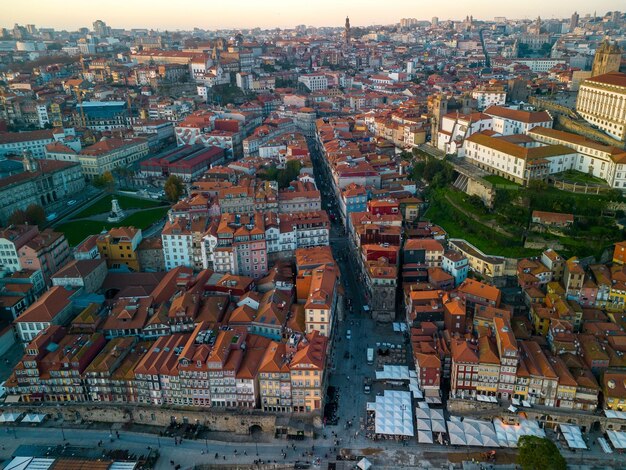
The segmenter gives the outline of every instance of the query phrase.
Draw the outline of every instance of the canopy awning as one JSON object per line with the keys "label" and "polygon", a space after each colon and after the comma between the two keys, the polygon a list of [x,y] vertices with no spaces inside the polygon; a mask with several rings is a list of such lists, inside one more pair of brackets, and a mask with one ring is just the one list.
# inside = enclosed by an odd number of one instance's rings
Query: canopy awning
{"label": "canopy awning", "polygon": [[369,409],[374,409],[375,413],[375,433],[382,434],[406,436],[414,436],[412,400],[410,392],[400,391],[385,390],[383,396],[376,396],[376,402]]}
{"label": "canopy awning", "polygon": [[22,419],[21,423],[40,423],[44,421],[47,415],[43,414],[28,414]]}
{"label": "canopy awning", "polygon": [[18,421],[19,419],[23,414],[24,413],[12,412],[4,412],[0,417],[0,422],[3,423],[12,423]]}
{"label": "canopy awning", "polygon": [[616,419],[626,420],[626,412],[622,411],[610,410],[604,410],[605,415],[607,418]]}
{"label": "canopy awning", "polygon": [[607,431],[607,434],[614,448],[619,450],[626,449],[626,432],[618,431]]}
{"label": "canopy awning", "polygon": [[431,444],[435,441],[433,441],[433,437],[431,432],[427,430],[418,430],[417,435],[417,439],[419,443],[427,443]]}
{"label": "canopy awning", "polygon": [[604,437],[600,437],[597,439],[603,451],[607,454],[612,454],[613,452],[610,446]]}

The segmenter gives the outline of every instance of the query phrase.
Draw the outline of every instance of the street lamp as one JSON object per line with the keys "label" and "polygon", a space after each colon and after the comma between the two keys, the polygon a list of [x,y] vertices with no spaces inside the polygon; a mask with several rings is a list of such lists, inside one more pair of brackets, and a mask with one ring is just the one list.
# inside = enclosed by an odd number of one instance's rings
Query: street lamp
{"label": "street lamp", "polygon": [[161,436],[157,435],[157,440],[159,449],[161,446],[160,441],[160,437]]}
{"label": "street lamp", "polygon": [[62,437],[63,441],[67,440],[66,439],[64,432],[64,429],[62,425],[61,429]]}

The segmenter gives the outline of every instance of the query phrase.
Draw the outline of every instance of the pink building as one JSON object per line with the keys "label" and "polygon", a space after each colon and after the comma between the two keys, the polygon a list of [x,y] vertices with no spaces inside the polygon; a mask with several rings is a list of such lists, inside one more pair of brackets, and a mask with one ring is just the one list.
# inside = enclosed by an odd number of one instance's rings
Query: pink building
{"label": "pink building", "polygon": [[69,245],[63,233],[56,232],[49,228],[41,232],[22,246],[19,250],[18,255],[23,268],[34,270],[41,270],[44,276],[46,283],[49,283],[52,275],[72,260]]}

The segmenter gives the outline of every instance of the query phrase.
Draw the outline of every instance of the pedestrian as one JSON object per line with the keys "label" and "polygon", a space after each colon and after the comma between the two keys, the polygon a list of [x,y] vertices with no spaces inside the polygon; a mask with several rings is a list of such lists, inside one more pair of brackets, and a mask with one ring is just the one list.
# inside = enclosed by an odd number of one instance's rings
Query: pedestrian
{"label": "pedestrian", "polygon": [[247,451],[245,450],[244,450],[244,455],[248,456],[247,455]]}

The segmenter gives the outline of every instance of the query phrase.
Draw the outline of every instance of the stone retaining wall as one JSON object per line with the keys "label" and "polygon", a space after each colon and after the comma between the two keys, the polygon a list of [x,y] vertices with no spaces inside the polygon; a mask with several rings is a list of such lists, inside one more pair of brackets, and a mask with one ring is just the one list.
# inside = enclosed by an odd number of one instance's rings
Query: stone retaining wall
{"label": "stone retaining wall", "polygon": [[88,421],[106,423],[130,423],[162,427],[166,427],[173,423],[199,424],[205,426],[211,431],[232,432],[245,435],[250,433],[250,429],[254,426],[260,427],[262,431],[273,435],[276,430],[276,416],[259,411],[248,413],[238,411],[196,410],[177,408],[168,408],[118,404],[112,405],[84,404],[62,405],[58,406],[49,404],[38,406],[17,404],[10,407],[11,411],[21,411],[29,413],[47,414],[56,419],[62,418],[66,422]]}

